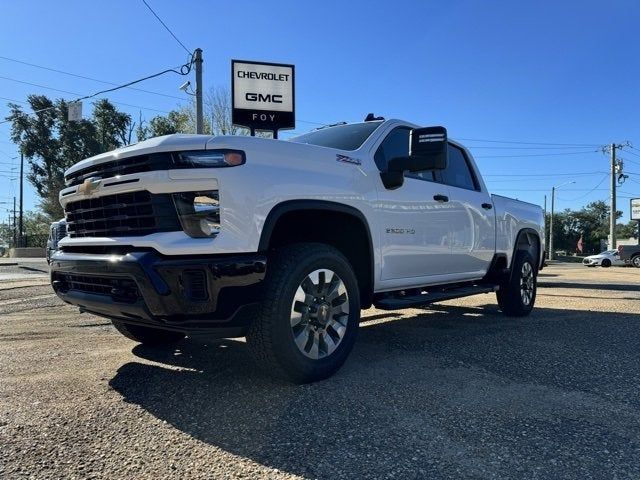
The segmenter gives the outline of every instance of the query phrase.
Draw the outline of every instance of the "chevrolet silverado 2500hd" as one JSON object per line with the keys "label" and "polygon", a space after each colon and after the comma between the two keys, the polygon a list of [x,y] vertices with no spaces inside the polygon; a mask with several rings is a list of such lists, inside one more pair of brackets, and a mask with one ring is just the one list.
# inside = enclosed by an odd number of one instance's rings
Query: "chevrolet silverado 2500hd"
{"label": "chevrolet silverado 2500hd", "polygon": [[244,336],[258,363],[269,372],[298,383],[327,378],[341,366],[355,343],[361,308],[402,309],[479,293],[495,292],[500,309],[508,316],[527,316],[535,303],[537,274],[543,262],[543,213],[539,206],[489,194],[469,150],[449,139],[443,127],[420,128],[399,120],[378,120],[323,128],[286,141],[238,136],[171,135],[152,139],[81,161],[66,172],[60,199],[66,213],[68,233],[52,258],[52,287],[61,298],[85,311],[109,318],[122,334],[143,344],[171,345],[187,335],[206,334],[227,337]]}

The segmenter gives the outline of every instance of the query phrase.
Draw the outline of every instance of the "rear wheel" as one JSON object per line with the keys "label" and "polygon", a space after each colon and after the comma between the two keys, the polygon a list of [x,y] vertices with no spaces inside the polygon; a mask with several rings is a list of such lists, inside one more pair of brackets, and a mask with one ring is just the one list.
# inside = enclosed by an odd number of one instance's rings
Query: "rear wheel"
{"label": "rear wheel", "polygon": [[610,260],[605,258],[605,259],[602,260],[601,265],[602,267],[607,268],[611,266],[611,262]]}
{"label": "rear wheel", "polygon": [[152,328],[124,323],[120,321],[112,320],[113,325],[121,334],[130,339],[148,346],[167,346],[174,345],[185,337],[183,333]]}
{"label": "rear wheel", "polygon": [[634,267],[639,268],[640,268],[640,255],[636,255],[631,259],[631,263]]}
{"label": "rear wheel", "polygon": [[359,291],[355,275],[349,261],[335,248],[324,244],[302,243],[283,247],[270,258],[265,285],[264,297],[259,314],[252,324],[247,335],[247,343],[258,365],[270,374],[297,383],[306,383],[321,380],[330,376],[343,365],[355,342],[360,314]]}
{"label": "rear wheel", "polygon": [[526,251],[517,251],[512,266],[512,272],[509,278],[501,284],[499,289],[496,293],[499,306],[503,313],[508,316],[520,317],[528,315],[533,308],[535,302],[537,289],[537,270],[531,254]]}

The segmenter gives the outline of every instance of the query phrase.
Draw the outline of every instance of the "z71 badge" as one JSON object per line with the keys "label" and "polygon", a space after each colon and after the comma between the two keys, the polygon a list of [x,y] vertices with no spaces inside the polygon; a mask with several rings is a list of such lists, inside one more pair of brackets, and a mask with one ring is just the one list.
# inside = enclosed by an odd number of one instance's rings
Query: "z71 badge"
{"label": "z71 badge", "polygon": [[345,155],[337,154],[336,157],[336,161],[340,162],[353,164],[356,165],[361,165],[361,161],[359,160]]}

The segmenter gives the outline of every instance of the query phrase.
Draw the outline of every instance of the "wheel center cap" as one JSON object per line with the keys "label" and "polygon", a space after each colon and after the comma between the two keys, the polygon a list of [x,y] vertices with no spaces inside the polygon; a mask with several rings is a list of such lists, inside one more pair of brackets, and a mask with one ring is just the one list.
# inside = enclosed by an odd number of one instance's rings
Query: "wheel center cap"
{"label": "wheel center cap", "polygon": [[330,313],[330,308],[328,304],[324,303],[320,305],[319,305],[318,309],[317,318],[319,322],[323,325],[324,325],[329,321]]}

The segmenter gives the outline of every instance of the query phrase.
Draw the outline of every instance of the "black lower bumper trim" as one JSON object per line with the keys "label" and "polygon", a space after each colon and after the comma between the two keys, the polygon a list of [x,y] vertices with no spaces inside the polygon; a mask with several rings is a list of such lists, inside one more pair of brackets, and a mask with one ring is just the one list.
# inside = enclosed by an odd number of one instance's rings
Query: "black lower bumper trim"
{"label": "black lower bumper trim", "polygon": [[255,314],[255,308],[260,296],[266,269],[266,256],[259,254],[204,256],[163,256],[155,252],[132,252],[120,255],[57,252],[53,255],[51,263],[52,285],[58,296],[66,302],[77,306],[82,310],[127,322],[188,332],[205,332],[224,328],[238,331],[247,327]]}

